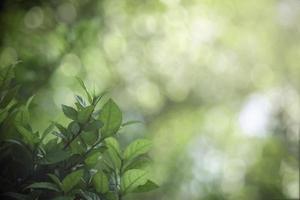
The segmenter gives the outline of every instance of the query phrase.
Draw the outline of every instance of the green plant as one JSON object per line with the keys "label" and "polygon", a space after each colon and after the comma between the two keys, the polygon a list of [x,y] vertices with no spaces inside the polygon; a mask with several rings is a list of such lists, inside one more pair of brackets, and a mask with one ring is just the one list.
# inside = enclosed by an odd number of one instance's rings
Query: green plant
{"label": "green plant", "polygon": [[[110,98],[99,110],[96,105],[101,101],[104,94],[98,95],[91,95],[80,78],[79,82],[86,94],[87,100],[80,96],[76,96],[75,108],[67,105],[62,105],[63,114],[71,120],[68,125],[64,126],[57,122],[52,122],[46,130],[40,133],[33,130],[29,123],[29,115],[28,106],[31,100],[24,106],[17,106],[11,126],[15,127],[19,135],[15,137],[2,139],[0,152],[1,172],[1,192],[6,198],[15,199],[45,199],[68,200],[76,199],[97,200],[120,200],[129,193],[136,192],[145,192],[159,187],[152,180],[145,167],[149,162],[148,152],[151,147],[151,142],[145,139],[135,140],[122,151],[116,136],[119,129],[131,123],[131,122],[122,123],[122,113],[116,103]],[[6,107],[0,112],[0,124],[10,115],[4,114]]]}

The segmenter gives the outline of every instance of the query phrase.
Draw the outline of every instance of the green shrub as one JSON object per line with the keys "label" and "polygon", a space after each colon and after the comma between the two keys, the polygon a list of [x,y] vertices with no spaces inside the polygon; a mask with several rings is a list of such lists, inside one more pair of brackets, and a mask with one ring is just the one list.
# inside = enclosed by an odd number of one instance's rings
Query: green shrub
{"label": "green shrub", "polygon": [[[100,110],[96,110],[96,106],[102,99],[103,95],[91,95],[81,80],[79,81],[87,96],[87,100],[80,96],[76,96],[75,107],[62,105],[62,110],[65,116],[71,120],[66,127],[57,122],[52,122],[46,130],[41,133],[34,131],[30,125],[28,107],[31,100],[25,105],[18,104],[13,97],[18,88],[11,83],[13,77],[12,68],[8,69],[9,76],[1,76],[0,122],[1,132],[1,145],[0,154],[1,170],[0,179],[2,198],[17,199],[41,199],[70,200],[75,199],[98,200],[120,200],[129,193],[138,192],[145,192],[157,188],[147,171],[143,170],[149,159],[147,153],[151,147],[151,142],[145,139],[135,140],[122,151],[118,141],[115,136],[120,129],[131,122],[122,123],[122,113],[116,103],[111,99],[104,103]],[[18,134],[3,137],[5,131],[4,127],[9,127],[15,129]]]}

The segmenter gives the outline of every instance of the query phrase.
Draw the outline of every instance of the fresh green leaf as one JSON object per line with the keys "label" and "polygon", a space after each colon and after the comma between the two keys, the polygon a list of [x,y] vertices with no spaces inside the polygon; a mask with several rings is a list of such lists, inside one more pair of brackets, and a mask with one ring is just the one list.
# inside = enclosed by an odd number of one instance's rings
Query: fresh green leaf
{"label": "fresh green leaf", "polygon": [[135,120],[131,120],[133,121],[128,121],[122,124],[121,127],[123,127],[134,124],[139,123],[143,123],[141,121]]}
{"label": "fresh green leaf", "polygon": [[89,102],[92,103],[93,101],[92,97],[88,91],[83,81],[78,77],[77,78],[77,79],[81,87],[83,88],[87,95]]}
{"label": "fresh green leaf", "polygon": [[94,109],[94,107],[95,106],[91,105],[89,106],[88,106],[79,111],[78,116],[78,122],[83,124],[87,122],[89,119]]}
{"label": "fresh green leaf", "polygon": [[109,149],[113,150],[120,158],[121,155],[121,151],[119,143],[115,138],[111,137],[105,139],[105,143],[108,148]]}
{"label": "fresh green leaf", "polygon": [[150,180],[146,180],[148,181],[144,184],[139,186],[135,189],[132,191],[136,193],[146,192],[156,189],[159,187],[156,183]]}
{"label": "fresh green leaf", "polygon": [[86,106],[86,103],[82,97],[78,95],[76,95],[75,98],[77,102],[81,105],[81,109],[82,108]]}
{"label": "fresh green leaf", "polygon": [[94,166],[100,158],[101,154],[101,152],[99,151],[94,151],[90,153],[85,160],[86,165],[89,166]]}
{"label": "fresh green leaf", "polygon": [[62,109],[64,114],[65,114],[65,116],[73,120],[76,120],[77,118],[77,111],[72,107],[64,105],[62,105]]}
{"label": "fresh green leaf", "polygon": [[108,137],[114,135],[119,129],[122,122],[122,115],[121,111],[115,102],[111,99],[109,99],[109,100],[103,107],[99,118],[104,124],[104,126],[102,128],[102,137]]}
{"label": "fresh green leaf", "polygon": [[123,194],[126,194],[132,192],[138,187],[145,184],[146,183],[148,179],[148,175],[146,171],[137,169],[133,169],[125,172],[123,176],[121,178],[121,190]]}
{"label": "fresh green leaf", "polygon": [[46,182],[36,182],[38,183],[34,183],[26,187],[26,188],[37,189],[46,189],[56,191],[58,192],[59,190],[57,186],[52,183]]}
{"label": "fresh green leaf", "polygon": [[140,157],[142,156],[138,157],[132,160],[125,162],[122,168],[122,170],[123,172],[128,170],[131,169],[144,169],[149,166],[149,165],[151,162],[150,158],[149,158],[145,156]]}
{"label": "fresh green leaf", "polygon": [[16,125],[16,127],[18,131],[23,137],[26,142],[30,145],[32,146],[34,144],[36,140],[33,133],[24,127],[19,125]]}
{"label": "fresh green leaf", "polygon": [[107,177],[102,171],[98,171],[93,177],[92,181],[95,188],[97,192],[101,193],[105,193],[108,192],[109,188],[108,186],[109,186],[108,178]]}
{"label": "fresh green leaf", "polygon": [[149,140],[143,139],[139,139],[133,142],[125,149],[124,154],[124,159],[128,161],[129,161],[143,154],[147,153],[150,149],[152,145],[152,144]]}
{"label": "fresh green leaf", "polygon": [[68,192],[79,183],[80,180],[83,176],[84,171],[82,170],[78,170],[76,171],[75,171],[71,173],[64,178],[62,182],[62,187],[64,192]]}

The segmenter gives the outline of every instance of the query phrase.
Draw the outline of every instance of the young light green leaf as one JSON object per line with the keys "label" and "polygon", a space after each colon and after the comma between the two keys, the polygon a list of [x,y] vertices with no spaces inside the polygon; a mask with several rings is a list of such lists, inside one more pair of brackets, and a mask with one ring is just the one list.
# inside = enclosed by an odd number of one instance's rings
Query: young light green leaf
{"label": "young light green leaf", "polygon": [[86,106],[86,103],[82,97],[78,95],[76,95],[75,98],[77,102],[81,105],[81,109],[82,108]]}
{"label": "young light green leaf", "polygon": [[124,195],[125,194],[132,192],[138,187],[145,184],[146,183],[148,179],[148,175],[146,171],[137,169],[133,169],[125,172],[123,176],[121,178],[121,191]]}
{"label": "young light green leaf", "polygon": [[122,167],[122,171],[124,172],[130,169],[143,169],[147,168],[150,164],[151,163],[151,159],[145,156],[142,156],[138,157],[129,161],[125,162]]}
{"label": "young light green leaf", "polygon": [[24,127],[20,125],[16,125],[16,127],[19,133],[23,136],[25,142],[26,141],[29,145],[33,145],[35,141],[34,134],[30,131],[28,130]]}
{"label": "young light green leaf", "polygon": [[45,129],[43,133],[42,134],[40,143],[41,142],[42,142],[47,135],[51,132],[54,127],[54,123],[52,121],[49,126]]}
{"label": "young light green leaf", "polygon": [[26,187],[27,190],[27,188],[36,189],[45,189],[52,190],[58,192],[59,190],[57,186],[52,183],[46,182],[37,182],[35,183],[34,183]]}
{"label": "young light green leaf", "polygon": [[136,140],[127,147],[124,152],[124,159],[128,161],[129,161],[143,154],[147,153],[150,149],[152,145],[152,144],[149,140],[143,139],[140,139]]}
{"label": "young light green leaf", "polygon": [[101,154],[101,152],[99,151],[94,151],[90,153],[85,160],[86,161],[84,161],[87,166],[94,166],[100,158]]}
{"label": "young light green leaf", "polygon": [[111,137],[105,139],[105,143],[108,148],[109,149],[113,150],[118,156],[121,156],[121,151],[119,143],[115,138]]}
{"label": "young light green leaf", "polygon": [[62,182],[62,187],[63,191],[67,193],[68,192],[79,183],[80,180],[83,176],[84,171],[82,170],[79,170],[75,171],[71,173],[64,178]]}
{"label": "young light green leaf", "polygon": [[133,121],[128,121],[122,124],[121,127],[123,127],[134,124],[141,123],[143,122],[136,120],[131,120]]}
{"label": "young light green leaf", "polygon": [[109,99],[109,100],[103,107],[99,118],[104,124],[104,126],[102,128],[102,137],[106,137],[114,135],[119,129],[122,122],[122,115],[121,111],[115,102],[111,99]]}
{"label": "young light green leaf", "polygon": [[73,120],[76,120],[77,118],[77,111],[72,107],[64,105],[62,105],[62,109],[64,114],[65,114],[65,116]]}
{"label": "young light green leaf", "polygon": [[105,160],[108,161],[109,166],[114,168],[115,169],[120,169],[121,165],[121,152],[120,147],[118,141],[114,138],[110,137],[105,139],[105,143],[108,149],[104,155],[105,156]]}
{"label": "young light green leaf", "polygon": [[146,180],[148,181],[144,184],[139,186],[135,189],[134,188],[133,192],[138,193],[146,192],[159,188],[159,186],[154,182],[150,180]]}
{"label": "young light green leaf", "polygon": [[92,181],[95,188],[97,192],[101,193],[105,193],[108,192],[109,188],[109,184],[107,176],[101,171],[98,171],[93,177]]}
{"label": "young light green leaf", "polygon": [[91,94],[89,93],[83,81],[78,77],[76,77],[81,87],[83,88],[87,95],[89,102],[92,103],[93,101]]}
{"label": "young light green leaf", "polygon": [[88,121],[94,109],[94,107],[95,106],[91,105],[89,106],[88,106],[84,108],[78,112],[78,122],[83,124],[84,123]]}

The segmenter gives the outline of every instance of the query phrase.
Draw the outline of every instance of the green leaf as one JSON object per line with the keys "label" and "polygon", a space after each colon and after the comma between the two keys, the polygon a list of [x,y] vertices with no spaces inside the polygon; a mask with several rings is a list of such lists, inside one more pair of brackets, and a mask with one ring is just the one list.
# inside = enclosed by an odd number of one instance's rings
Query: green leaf
{"label": "green leaf", "polygon": [[128,121],[122,124],[121,126],[123,127],[134,124],[141,123],[143,122],[136,120],[131,120],[133,121]]}
{"label": "green leaf", "polygon": [[83,88],[87,95],[89,102],[90,103],[94,102],[93,101],[92,97],[88,91],[83,81],[78,77],[76,77],[81,87]]}
{"label": "green leaf", "polygon": [[109,99],[109,100],[103,107],[99,118],[104,124],[104,126],[102,128],[102,137],[106,137],[114,135],[118,130],[119,129],[122,122],[122,115],[121,111],[115,102],[111,99]]}
{"label": "green leaf", "polygon": [[103,128],[103,123],[99,120],[95,120],[91,122],[86,125],[84,129],[86,131],[98,131],[102,126]]}
{"label": "green leaf", "polygon": [[74,200],[74,197],[72,196],[60,196],[58,197],[57,197],[51,200]]}
{"label": "green leaf", "polygon": [[152,144],[149,140],[143,139],[138,139],[133,142],[125,149],[124,154],[124,159],[128,161],[129,161],[143,154],[147,153],[150,149],[152,145]]}
{"label": "green leaf", "polygon": [[76,171],[71,173],[64,178],[62,182],[62,187],[64,192],[68,192],[74,187],[75,187],[83,176],[84,171],[82,170],[78,170]]}
{"label": "green leaf", "polygon": [[82,191],[81,189],[81,194],[85,200],[101,200],[99,196],[95,193],[87,191]]}
{"label": "green leaf", "polygon": [[93,145],[97,140],[99,136],[97,132],[91,131],[89,132],[82,132],[84,133],[80,135],[80,136],[86,144],[91,145]]}
{"label": "green leaf", "polygon": [[113,150],[120,158],[121,156],[121,151],[119,143],[115,138],[111,137],[105,139],[105,143],[108,148],[109,149]]}
{"label": "green leaf", "polygon": [[77,118],[77,111],[72,107],[64,105],[62,105],[62,109],[64,114],[65,114],[65,116],[73,120],[76,120]]}
{"label": "green leaf", "polygon": [[73,135],[77,135],[80,130],[80,126],[77,122],[73,121],[68,125],[68,131],[72,133]]}
{"label": "green leaf", "polygon": [[6,192],[8,193],[4,193],[3,196],[7,196],[13,198],[13,199],[22,200],[29,200],[29,196],[27,195],[22,194],[13,192]]}
{"label": "green leaf", "polygon": [[89,120],[90,116],[92,113],[94,109],[94,107],[95,106],[92,105],[88,106],[79,111],[78,116],[78,122],[83,124]]}
{"label": "green leaf", "polygon": [[93,152],[89,154],[87,158],[85,160],[85,164],[88,166],[94,166],[100,158],[101,154],[101,152],[99,151],[93,151]]}
{"label": "green leaf", "polygon": [[107,176],[101,171],[98,171],[93,177],[92,181],[95,188],[97,192],[101,193],[105,193],[108,192],[109,188],[109,184]]}
{"label": "green leaf", "polygon": [[67,159],[70,157],[71,157],[71,153],[68,151],[62,149],[56,148],[58,149],[53,149],[49,152],[47,152],[45,157],[41,160],[41,164],[43,164],[48,165],[57,163]]}
{"label": "green leaf", "polygon": [[41,139],[41,143],[45,137],[51,132],[54,127],[54,123],[51,122],[49,126],[46,128],[42,134]]}
{"label": "green leaf", "polygon": [[35,140],[34,134],[30,131],[25,128],[25,127],[18,125],[16,125],[16,127],[18,131],[22,136],[26,142],[27,143],[32,146],[34,144]]}
{"label": "green leaf", "polygon": [[65,142],[67,140],[66,136],[63,134],[59,132],[55,131],[51,132],[52,134],[64,140]]}
{"label": "green leaf", "polygon": [[50,178],[58,187],[62,189],[62,184],[59,178],[54,174],[47,174]]}
{"label": "green leaf", "polygon": [[0,123],[6,119],[8,115],[8,111],[5,109],[1,110],[0,108]]}
{"label": "green leaf", "polygon": [[138,157],[134,159],[129,161],[130,162],[125,162],[122,168],[122,170],[123,172],[128,170],[131,169],[145,169],[151,162],[150,158],[144,156],[142,157]]}
{"label": "green leaf", "polygon": [[159,188],[159,186],[154,182],[150,180],[146,180],[148,181],[144,184],[139,186],[135,189],[132,191],[136,193],[146,192]]}
{"label": "green leaf", "polygon": [[125,172],[123,176],[121,178],[121,190],[123,194],[126,194],[132,192],[138,187],[145,184],[146,183],[148,179],[148,175],[146,171],[137,169],[133,169]]}
{"label": "green leaf", "polygon": [[118,142],[115,138],[111,137],[105,139],[105,144],[108,149],[106,152],[105,157],[106,155],[105,160],[109,162],[111,167],[115,169],[120,169],[121,167],[121,152],[120,147]]}
{"label": "green leaf", "polygon": [[79,103],[81,108],[85,107],[86,105],[86,103],[82,97],[78,95],[76,95],[75,98],[78,103]]}
{"label": "green leaf", "polygon": [[46,182],[36,182],[38,183],[34,183],[26,187],[26,188],[37,189],[46,189],[55,191],[59,192],[59,190],[57,186],[52,183]]}

